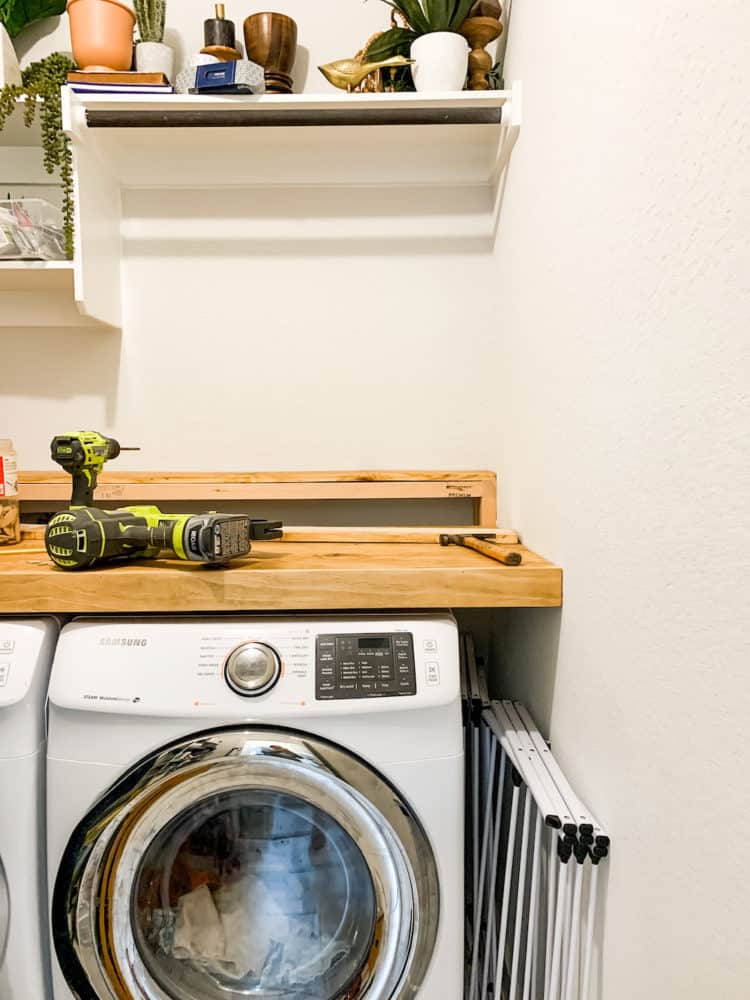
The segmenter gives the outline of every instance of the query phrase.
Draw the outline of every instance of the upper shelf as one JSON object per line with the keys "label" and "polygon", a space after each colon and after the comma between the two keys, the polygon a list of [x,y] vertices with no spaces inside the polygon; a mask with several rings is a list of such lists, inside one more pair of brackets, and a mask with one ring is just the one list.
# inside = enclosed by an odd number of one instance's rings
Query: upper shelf
{"label": "upper shelf", "polygon": [[[319,241],[344,235],[360,240],[424,237],[428,225],[430,239],[468,239],[488,246],[496,230],[499,181],[520,127],[521,91],[518,83],[511,90],[444,94],[309,94],[285,96],[191,96],[75,94],[66,87],[63,92],[63,127],[72,140],[76,212],[75,297],[83,315],[112,326],[120,326],[120,266],[123,236],[137,242],[143,235],[137,225],[144,223],[146,240],[189,240],[197,245],[205,234],[196,227],[195,199],[187,199],[165,219],[152,220],[147,211],[125,234],[121,222],[122,191],[130,188],[224,190],[293,187],[300,191],[315,188],[316,208],[323,197],[340,201],[321,213],[313,233],[308,212],[306,233]],[[253,211],[243,214],[237,200],[230,223],[234,228],[255,224]],[[277,217],[269,216],[263,238],[278,236]],[[217,239],[218,220],[210,219],[210,239]]]}
{"label": "upper shelf", "polygon": [[[65,126],[77,143],[93,147],[121,186],[177,187],[271,184],[382,185],[439,184],[486,185],[493,183],[509,150],[506,141],[520,122],[520,92],[517,85],[512,91],[462,92],[454,94],[320,94],[249,96],[143,95],[127,99],[116,95],[65,95]],[[204,138],[195,133],[200,129],[212,130]]]}

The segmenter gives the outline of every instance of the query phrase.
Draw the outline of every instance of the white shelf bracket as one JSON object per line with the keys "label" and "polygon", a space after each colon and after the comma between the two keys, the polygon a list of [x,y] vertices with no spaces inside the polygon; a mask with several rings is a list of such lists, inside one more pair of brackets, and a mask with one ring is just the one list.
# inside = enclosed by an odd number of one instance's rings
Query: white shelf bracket
{"label": "white shelf bracket", "polygon": [[86,134],[85,109],[74,98],[72,91],[65,87],[62,96],[63,129],[72,141],[75,210],[74,215],[75,237],[74,244],[74,293],[77,306],[83,316],[112,327],[121,326],[121,195],[119,183],[97,155],[91,143],[82,141]]}
{"label": "white shelf bracket", "polygon": [[519,135],[522,121],[522,85],[520,81],[513,81],[511,88],[511,96],[502,109],[502,126],[492,178],[493,187],[496,189],[499,185],[502,176],[507,167],[511,154]]}

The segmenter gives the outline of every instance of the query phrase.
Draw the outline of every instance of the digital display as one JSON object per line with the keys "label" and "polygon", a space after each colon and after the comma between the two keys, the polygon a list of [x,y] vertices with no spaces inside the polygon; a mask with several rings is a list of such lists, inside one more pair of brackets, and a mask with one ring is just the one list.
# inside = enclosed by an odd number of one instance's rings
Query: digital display
{"label": "digital display", "polygon": [[391,641],[389,636],[378,636],[376,637],[360,637],[358,641],[358,647],[360,650],[379,649],[390,649]]}

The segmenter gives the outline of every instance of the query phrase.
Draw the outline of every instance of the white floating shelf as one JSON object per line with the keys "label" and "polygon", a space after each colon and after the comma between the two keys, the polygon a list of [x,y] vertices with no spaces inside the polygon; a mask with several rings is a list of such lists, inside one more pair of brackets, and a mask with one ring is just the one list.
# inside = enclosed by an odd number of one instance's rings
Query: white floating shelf
{"label": "white floating shelf", "polygon": [[74,287],[74,264],[69,261],[48,261],[0,260],[0,328],[56,327],[81,327],[93,325],[94,321],[83,317],[76,306]]}
{"label": "white floating shelf", "polygon": [[[72,138],[76,187],[76,287],[81,311],[110,326],[120,324],[121,197],[123,189],[198,189],[305,188],[389,190],[400,189],[413,200],[415,225],[422,222],[419,199],[442,187],[453,189],[445,200],[457,204],[456,192],[464,192],[469,208],[464,214],[489,237],[496,221],[495,199],[499,181],[520,127],[520,84],[510,90],[445,94],[309,94],[286,96],[215,96],[75,94],[66,88],[63,95],[63,127]],[[404,232],[404,212],[393,214],[394,237]],[[173,219],[168,238],[180,237],[180,219]],[[455,235],[455,220],[446,212],[446,231]],[[360,209],[363,219],[372,204],[372,193]]]}
{"label": "white floating shelf", "polygon": [[146,187],[322,184],[326,185],[417,184],[485,185],[492,183],[500,169],[508,132],[513,126],[514,103],[510,90],[449,94],[353,94],[236,97],[144,95],[130,100],[110,95],[68,95],[66,125],[78,144],[84,143],[95,151],[121,185]]}

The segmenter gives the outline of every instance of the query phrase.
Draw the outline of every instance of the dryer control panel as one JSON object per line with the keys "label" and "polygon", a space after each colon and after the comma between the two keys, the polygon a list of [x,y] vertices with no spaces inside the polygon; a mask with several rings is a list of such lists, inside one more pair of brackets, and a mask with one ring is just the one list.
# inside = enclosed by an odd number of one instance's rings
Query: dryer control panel
{"label": "dryer control panel", "polygon": [[336,700],[412,696],[417,693],[413,634],[405,632],[394,633],[338,634],[319,634],[316,639],[316,700]]}

